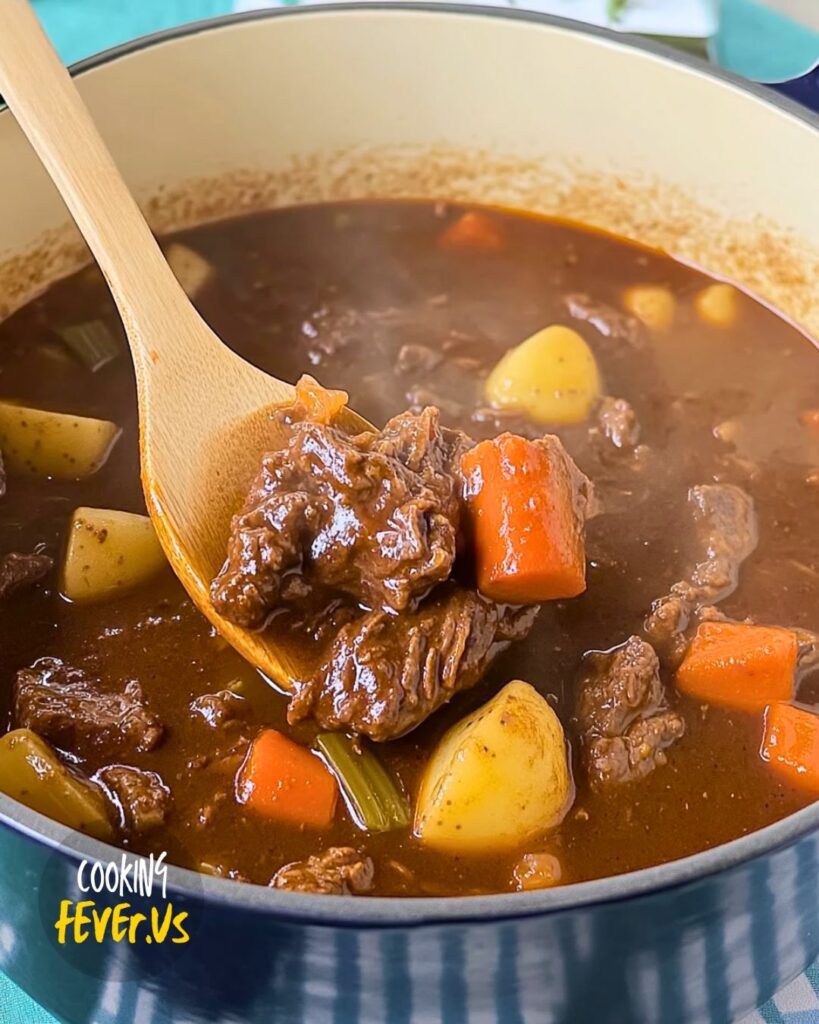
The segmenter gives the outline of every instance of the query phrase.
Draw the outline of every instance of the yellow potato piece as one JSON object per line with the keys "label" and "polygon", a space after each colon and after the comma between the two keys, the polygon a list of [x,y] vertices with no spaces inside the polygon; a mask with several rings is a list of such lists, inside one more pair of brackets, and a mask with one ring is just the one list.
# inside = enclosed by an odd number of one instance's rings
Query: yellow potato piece
{"label": "yellow potato piece", "polygon": [[63,763],[51,746],[30,729],[17,729],[0,737],[0,791],[17,800],[26,806],[67,826],[103,840],[112,840],[116,831],[108,815],[108,803],[101,789],[91,782],[79,776]]}
{"label": "yellow potato piece", "polygon": [[177,279],[188,296],[193,298],[209,282],[214,273],[213,267],[202,255],[186,246],[179,243],[171,243],[165,252],[165,257]]}
{"label": "yellow potato piece", "polygon": [[488,852],[512,849],[558,824],[568,809],[573,791],[562,725],[547,701],[528,682],[514,681],[506,685],[492,700],[451,728],[438,743],[424,772],[418,797],[414,825],[414,835],[429,847],[456,852]]}
{"label": "yellow potato piece", "polygon": [[669,289],[663,286],[653,285],[637,285],[626,289],[623,295],[623,303],[626,309],[643,322],[649,329],[659,332],[664,332],[670,329],[674,321],[676,313],[676,299]]}
{"label": "yellow potato piece", "polygon": [[698,292],[695,298],[695,308],[701,320],[711,326],[723,328],[729,328],[735,324],[739,315],[739,293],[733,286],[725,283],[718,283],[710,285]]}
{"label": "yellow potato piece", "polygon": [[553,325],[539,331],[505,354],[494,368],[486,381],[485,394],[488,402],[495,407],[519,410],[538,423],[565,424],[581,422],[587,418],[601,390],[600,375],[594,355],[585,340],[575,331],[563,325]]}
{"label": "yellow potato piece", "polygon": [[7,468],[15,473],[66,479],[79,479],[93,474],[105,461],[120,433],[120,428],[110,421],[29,408],[7,402],[0,402],[0,445]]}
{"label": "yellow potato piece", "polygon": [[70,524],[62,578],[62,590],[65,596],[74,602],[90,602],[105,599],[130,589],[150,578],[165,564],[165,557],[150,519],[146,516],[115,510],[80,507],[75,510]]}

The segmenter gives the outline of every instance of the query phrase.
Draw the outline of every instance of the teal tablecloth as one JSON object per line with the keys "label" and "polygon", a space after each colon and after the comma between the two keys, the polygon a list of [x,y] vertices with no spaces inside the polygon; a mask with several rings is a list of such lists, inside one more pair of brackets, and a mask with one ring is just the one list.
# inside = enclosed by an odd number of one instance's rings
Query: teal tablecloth
{"label": "teal tablecloth", "polygon": [[[178,24],[227,13],[235,8],[253,6],[245,0],[129,0],[34,0],[35,6],[66,63],[72,63],[86,56],[138,36]],[[722,0],[721,33],[715,41],[714,51],[720,62],[743,74],[769,81],[799,75],[819,58],[819,34],[809,32],[767,11],[751,0]],[[819,963],[743,1023],[741,1024],[819,1024]],[[56,1024],[55,1020],[0,973],[0,1024]],[[116,1024],[152,1024],[148,1021],[127,1020]],[[257,6],[273,6],[260,0]]]}

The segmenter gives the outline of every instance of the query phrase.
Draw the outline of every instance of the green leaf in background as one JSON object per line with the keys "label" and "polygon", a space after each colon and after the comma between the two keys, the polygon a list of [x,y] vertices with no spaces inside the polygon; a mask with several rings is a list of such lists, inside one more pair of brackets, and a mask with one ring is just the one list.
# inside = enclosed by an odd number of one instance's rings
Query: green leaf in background
{"label": "green leaf in background", "polygon": [[628,4],[629,0],[608,0],[607,7],[607,13],[609,20],[617,22]]}

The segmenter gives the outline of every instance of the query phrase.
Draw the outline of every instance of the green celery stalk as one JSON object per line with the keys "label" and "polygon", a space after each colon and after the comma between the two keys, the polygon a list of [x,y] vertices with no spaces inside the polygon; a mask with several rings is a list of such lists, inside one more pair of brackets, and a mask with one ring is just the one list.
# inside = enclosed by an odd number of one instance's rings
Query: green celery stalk
{"label": "green celery stalk", "polygon": [[121,353],[121,346],[106,324],[100,319],[64,328],[58,333],[69,349],[80,359],[89,370],[95,372],[116,358]]}
{"label": "green celery stalk", "polygon": [[318,736],[317,743],[320,752],[342,788],[349,808],[359,826],[370,832],[385,832],[408,826],[410,818],[410,810],[407,800],[393,777],[385,768],[377,756],[365,746],[359,754],[349,736],[339,733],[326,733]]}

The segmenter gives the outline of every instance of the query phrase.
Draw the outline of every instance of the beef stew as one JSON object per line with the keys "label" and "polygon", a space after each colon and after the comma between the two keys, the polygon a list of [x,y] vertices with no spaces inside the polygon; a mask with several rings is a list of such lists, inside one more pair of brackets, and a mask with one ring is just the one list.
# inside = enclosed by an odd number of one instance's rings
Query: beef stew
{"label": "beef stew", "polygon": [[[166,850],[171,861],[220,876],[303,891],[388,895],[457,895],[563,884],[637,869],[712,847],[782,818],[819,795],[817,683],[819,430],[816,426],[819,360],[810,339],[754,299],[660,253],[565,222],[441,203],[365,202],[284,209],[202,227],[166,241],[166,252],[180,279],[217,333],[254,363],[288,380],[308,374],[349,393],[351,405],[383,430],[354,439],[298,412],[293,450],[270,453],[238,519],[212,595],[221,612],[310,652],[315,670],[287,698],[241,660],[196,612],[161,557],[140,496],[134,387],[124,339],[101,276],[92,268],[59,283],[0,325],[0,442],[8,476],[0,506],[2,633],[0,788],[65,821],[139,852]],[[558,590],[543,589],[544,547],[507,572],[503,544],[531,529],[522,513],[556,490],[536,485],[504,503],[473,485],[476,459],[483,487],[521,485],[515,459],[557,466],[573,510]],[[47,759],[63,803],[32,798],[25,780],[34,758]]]}

